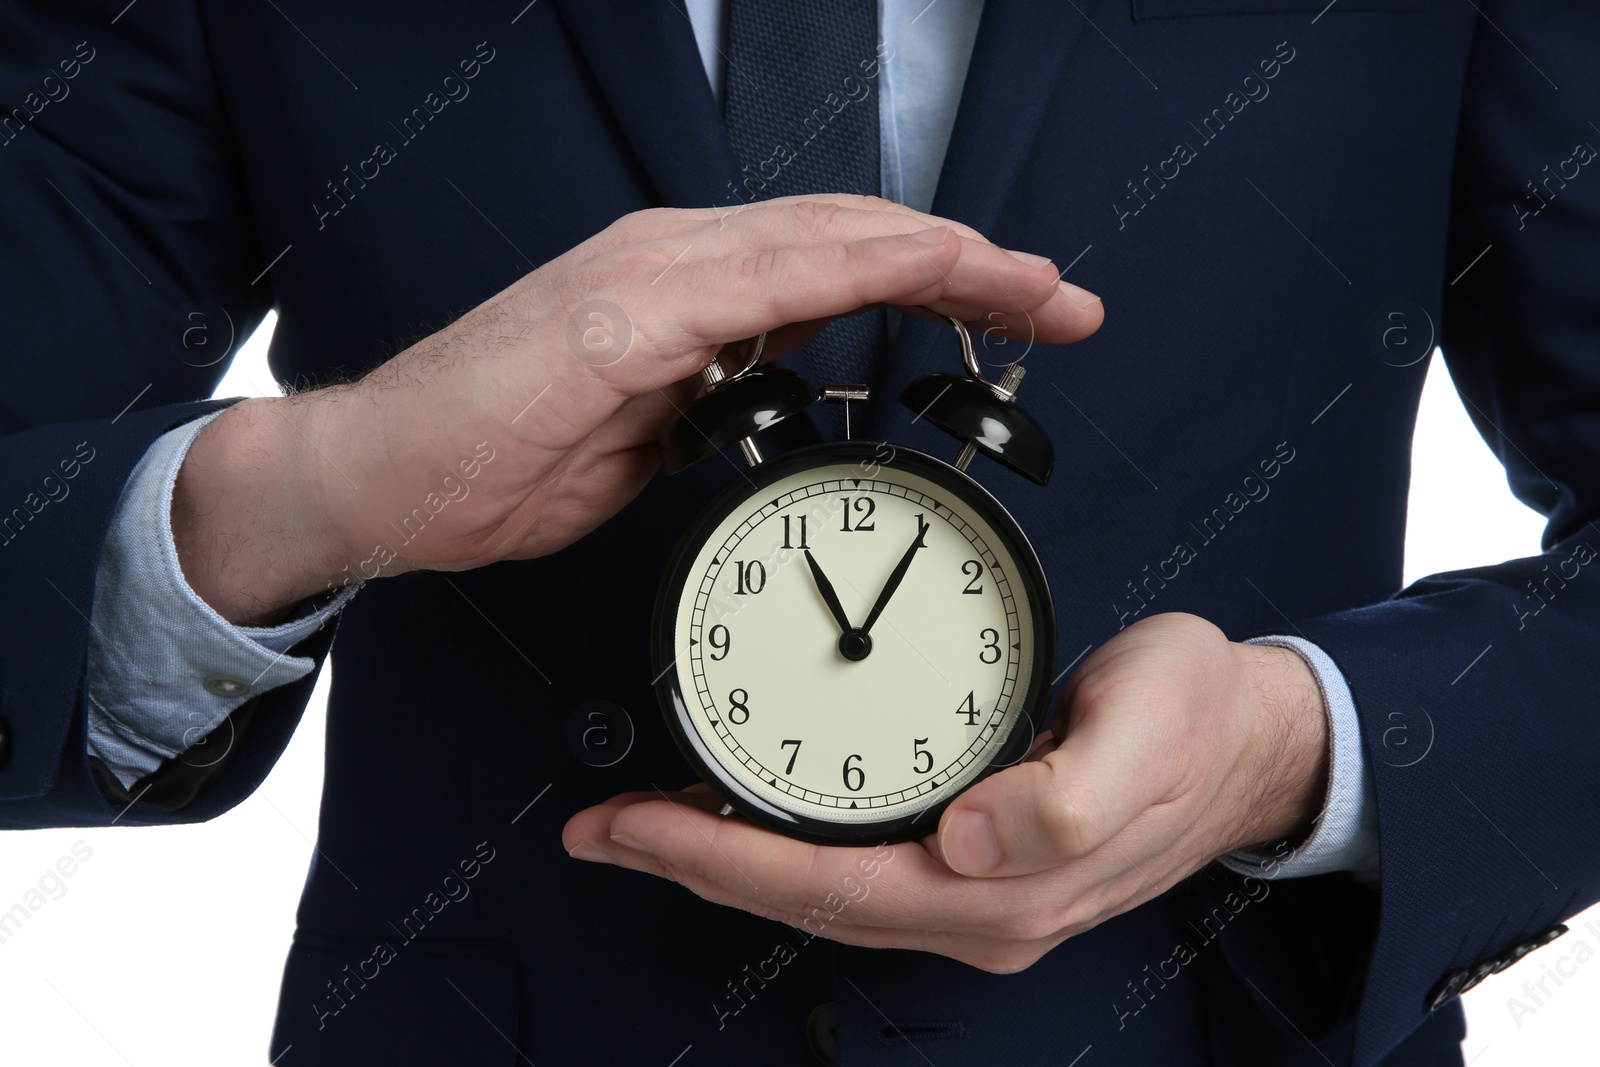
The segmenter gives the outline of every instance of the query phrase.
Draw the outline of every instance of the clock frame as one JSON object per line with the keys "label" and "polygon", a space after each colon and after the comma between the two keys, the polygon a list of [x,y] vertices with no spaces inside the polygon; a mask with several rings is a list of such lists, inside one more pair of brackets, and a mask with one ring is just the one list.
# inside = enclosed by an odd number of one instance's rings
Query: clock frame
{"label": "clock frame", "polygon": [[719,492],[684,532],[670,558],[656,600],[651,644],[657,691],[671,733],[681,752],[705,781],[721,792],[730,807],[754,822],[787,835],[820,844],[867,845],[906,840],[936,831],[940,814],[960,791],[906,813],[903,803],[895,816],[879,820],[832,820],[807,811],[792,811],[753,791],[726,763],[727,749],[716,739],[703,736],[686,695],[687,658],[675,644],[678,614],[697,560],[709,539],[730,515],[759,511],[762,494],[772,486],[812,469],[851,464],[864,471],[899,471],[926,480],[982,518],[998,542],[989,549],[1008,560],[1009,580],[1023,585],[1033,646],[1026,671],[1020,670],[1001,739],[987,742],[977,758],[983,763],[962,789],[1023,758],[1046,719],[1056,652],[1055,611],[1044,572],[1027,537],[1003,505],[972,478],[948,463],[909,448],[859,441],[841,441],[808,446],[759,463]]}

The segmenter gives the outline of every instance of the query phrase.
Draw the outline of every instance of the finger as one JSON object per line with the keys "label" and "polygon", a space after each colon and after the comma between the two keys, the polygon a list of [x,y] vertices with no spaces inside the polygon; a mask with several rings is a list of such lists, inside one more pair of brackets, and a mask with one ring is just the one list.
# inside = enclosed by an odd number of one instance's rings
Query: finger
{"label": "finger", "polygon": [[[1060,746],[1037,761],[1021,763],[983,780],[955,800],[940,820],[939,849],[952,869],[971,876],[1013,876],[1042,871],[1088,857],[1169,792],[1173,784],[1151,771],[1149,740],[1136,729],[1125,727],[1131,716],[1101,715],[1084,718]],[[1116,862],[1118,857],[1104,857],[1106,863]]]}
{"label": "finger", "polygon": [[748,250],[704,259],[687,256],[675,265],[666,246],[623,248],[569,273],[561,283],[575,297],[594,292],[609,293],[629,331],[633,345],[652,353],[655,359],[624,358],[603,366],[584,367],[584,378],[604,380],[628,395],[641,393],[699,373],[709,355],[730,344],[795,323],[847,314],[869,305],[891,301],[926,303],[940,296],[942,279],[962,253],[961,242],[946,228],[908,238],[877,237],[849,243]]}
{"label": "finger", "polygon": [[[1001,251],[976,231],[965,225],[873,197],[790,197],[754,205],[738,226],[723,226],[709,236],[699,235],[695,252],[714,256],[754,247],[775,248],[806,244],[846,243],[875,236],[908,235],[919,230],[943,226],[953,229],[966,241],[983,246],[988,251]],[[907,307],[913,314],[938,316],[947,315],[971,322],[982,319],[981,329],[1033,340],[1042,327],[1021,310],[996,311],[993,303],[971,304],[950,296],[930,311]],[[1075,311],[1068,322],[1042,324],[1047,341],[1076,340],[1097,328],[1100,297],[1075,286],[1065,285],[1061,288]],[[979,269],[985,258],[969,249],[958,262],[952,284],[960,287],[962,269]],[[1007,250],[1007,254],[1033,266],[1048,265],[1052,273],[1060,274],[1047,258],[1020,250]],[[1067,329],[1067,335],[1057,336],[1058,326]]]}
{"label": "finger", "polygon": [[820,846],[776,834],[738,817],[723,817],[681,805],[644,802],[616,808],[605,852],[617,864],[664,873],[702,896],[771,918],[795,921],[831,900],[863,897],[862,886],[870,881],[872,899],[854,908],[855,921],[914,926],[937,926],[957,912],[962,904],[951,897],[950,887],[962,880],[919,845],[909,843],[868,848]]}
{"label": "finger", "polygon": [[[576,396],[590,396],[593,391],[576,386],[602,380],[628,396],[641,394],[694,376],[729,345],[797,323],[823,322],[881,302],[925,303],[940,297],[940,281],[962,252],[961,242],[947,228],[909,238],[878,237],[850,243],[747,250],[714,257],[688,256],[664,243],[633,246],[608,253],[554,280],[559,306],[535,311],[555,326],[562,325],[567,305],[582,306],[597,293],[606,293],[606,317],[616,335],[628,338],[622,357],[599,363],[576,358],[559,363],[563,371],[578,375],[566,388]],[[814,332],[819,326],[788,333],[785,344]],[[513,304],[530,300],[519,292],[508,298]]]}
{"label": "finger", "polygon": [[770,833],[739,818],[725,818],[683,801],[706,794],[676,794],[663,802],[661,795],[632,794],[576,814],[563,831],[563,844],[574,858],[608,863],[680,883],[703,899],[778,921],[798,923],[813,905],[824,906],[829,891],[814,889],[808,877],[814,866],[809,854],[823,851],[815,846]]}
{"label": "finger", "polygon": [[[1100,296],[1061,282],[1058,286],[1065,303],[1047,305],[1046,318],[1041,319],[1039,312],[998,310],[990,308],[957,308],[947,313],[965,322],[978,349],[977,355],[982,362],[996,366],[1021,359],[1036,343],[1061,343],[1078,340],[1093,333],[1104,323],[1104,309]],[[945,321],[945,314],[933,314],[924,309],[911,309],[911,313],[940,322]]]}
{"label": "finger", "polygon": [[691,344],[735,340],[793,322],[843,315],[877,304],[925,305],[940,313],[946,308],[970,315],[975,307],[1030,313],[1041,341],[1071,341],[1099,325],[1098,304],[1084,310],[1067,298],[1048,263],[1027,262],[993,246],[956,238],[942,228],[906,236],[873,237],[843,244],[798,246],[737,252],[721,258],[689,262],[665,277],[663,298],[652,305],[677,328],[680,338]]}
{"label": "finger", "polygon": [[667,800],[669,802],[715,811],[721,808],[721,799],[711,800],[716,795],[704,790],[677,792],[652,790],[627,792],[613,797],[601,804],[591,806],[573,815],[564,826],[562,833],[563,847],[570,853],[579,843],[602,844],[609,841],[612,822],[620,811],[631,805]]}
{"label": "finger", "polygon": [[[939,265],[939,294],[921,304],[891,297],[858,305],[865,308],[883,303],[902,307],[917,315],[940,320],[950,316],[970,324],[973,332],[1046,343],[1066,343],[1082,339],[1097,330],[1103,320],[1103,306],[1098,296],[1060,281],[1049,259],[1006,250],[983,241],[962,237],[959,256],[949,268]],[[899,234],[904,250],[921,255],[910,235]]]}
{"label": "finger", "polygon": [[841,922],[905,930],[959,929],[1002,935],[1091,889],[1093,884],[1072,879],[999,880],[963,878],[918,843],[864,848],[817,846],[780,836],[737,817],[725,818],[662,803],[641,803],[618,808],[610,826],[610,842],[600,844],[610,862],[677,881],[704,898],[794,925],[821,912],[838,912],[844,900],[851,903]]}
{"label": "finger", "polygon": [[[725,209],[651,209],[631,214],[534,272],[548,284],[558,283],[571,295],[606,286],[573,285],[569,274],[614,274],[617,255],[634,257],[653,291],[662,277],[683,265],[739,253],[812,244],[841,244],[877,236],[903,235],[940,226],[954,230],[964,241],[997,255],[999,251],[971,227],[873,197],[831,195],[782,198],[730,212]],[[984,257],[967,256],[969,267],[959,267],[950,279],[951,294],[933,302],[931,311],[916,309],[911,313],[947,315],[981,324],[984,334],[1050,342],[1074,341],[1095,331],[1100,323],[1099,298],[1076,287],[1062,286],[1063,299],[1042,308],[1041,320],[1028,316],[1036,301],[1014,310],[1010,305],[962,300],[959,295],[967,283],[966,272],[982,266]],[[1047,259],[1022,253],[1024,264],[1037,269],[1035,283],[1042,285]]]}
{"label": "finger", "polygon": [[740,817],[724,817],[698,807],[662,802],[626,805],[614,813],[607,840],[618,847],[607,851],[621,864],[660,862],[675,871],[674,877],[711,899],[733,903],[760,914],[771,915],[803,912],[809,904],[827,895],[834,873],[848,865],[842,854],[857,851],[815,845],[768,831]]}
{"label": "finger", "polygon": [[[971,939],[966,947],[975,953],[985,941],[1006,944],[1064,936],[1087,928],[1105,915],[1105,900],[1120,901],[1139,887],[1124,865],[1105,870],[1048,873],[1013,879],[972,879],[957,874],[920,844],[905,843],[875,848],[827,848],[783,838],[737,818],[725,819],[659,802],[660,794],[635,794],[579,814],[569,823],[562,840],[574,858],[613,864],[675,882],[707,900],[812,931],[846,943],[939,950],[956,942],[932,938],[932,932],[946,931]],[[876,935],[855,935],[856,928],[876,929]],[[1159,891],[1140,871],[1137,880]]]}
{"label": "finger", "polygon": [[[721,236],[736,236],[746,240],[752,234],[766,233],[769,244],[833,242],[948,225],[962,236],[983,242],[986,238],[970,227],[878,197],[818,193],[777,198],[742,205],[699,208],[652,208],[631,213],[541,267],[540,271],[549,275],[571,269],[609,251],[648,241],[675,241],[688,248],[698,244],[702,250],[714,247]],[[829,231],[825,223],[835,209],[869,215],[877,227],[860,226],[856,232]],[[788,220],[788,231],[781,239],[775,238],[781,218]]]}
{"label": "finger", "polygon": [[974,229],[958,221],[919,211],[883,198],[848,194],[807,194],[760,201],[735,209],[713,209],[708,213],[695,208],[696,214],[710,215],[699,231],[708,241],[720,236],[744,242],[764,240],[769,247],[806,243],[841,243],[873,236],[905,234],[928,228],[947,227],[966,239],[987,243],[988,239]]}
{"label": "finger", "polygon": [[1018,256],[985,242],[956,237],[946,226],[912,233],[872,237],[841,243],[797,244],[774,248],[731,246],[720,255],[666,241],[631,246],[603,255],[559,278],[562,300],[581,302],[584,294],[605,292],[632,346],[643,344],[662,359],[620,359],[598,366],[575,360],[585,379],[601,378],[632,395],[697,374],[711,354],[728,344],[795,323],[829,319],[877,305],[921,306],[965,321],[998,314],[982,328],[1046,343],[1072,342],[1095,332],[1104,318],[1099,300],[1059,281],[1052,265],[1042,257]]}

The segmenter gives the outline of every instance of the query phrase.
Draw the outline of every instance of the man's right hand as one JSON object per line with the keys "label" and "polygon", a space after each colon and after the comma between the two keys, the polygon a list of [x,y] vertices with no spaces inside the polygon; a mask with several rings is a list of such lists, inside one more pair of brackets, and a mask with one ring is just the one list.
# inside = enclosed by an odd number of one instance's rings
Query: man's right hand
{"label": "man's right hand", "polygon": [[637,495],[659,464],[657,442],[665,425],[696,394],[698,373],[727,345],[769,331],[770,358],[796,348],[833,318],[876,305],[924,308],[1048,343],[1075,341],[1097,330],[1103,316],[1098,298],[1063,282],[1046,259],[1001,250],[964,226],[875,198],[820,194],[769,201],[735,210],[654,209],[626,216],[353,383],[288,397],[246,400],[220,414],[196,439],[179,473],[172,505],[174,535],[185,576],[198,594],[233,623],[265,624],[307,596],[363,578],[421,569],[458,570],[554,552],[594,529]]}

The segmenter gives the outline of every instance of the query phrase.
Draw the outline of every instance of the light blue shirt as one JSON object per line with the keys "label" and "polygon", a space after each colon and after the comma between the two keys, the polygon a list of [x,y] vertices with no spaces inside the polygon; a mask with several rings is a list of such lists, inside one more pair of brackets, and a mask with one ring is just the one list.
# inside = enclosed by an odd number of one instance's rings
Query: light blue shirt
{"label": "light blue shirt", "polygon": [[[231,712],[251,696],[300,679],[314,668],[312,659],[288,655],[288,650],[326,623],[359,588],[354,585],[326,603],[303,605],[300,616],[269,629],[231,626],[190,589],[178,564],[170,522],[171,489],[190,443],[214,414],[171,431],[154,442],[124,487],[99,566],[88,654],[88,748],[128,787],[165,761],[196,748]],[[982,0],[880,0],[880,35],[887,48],[880,81],[881,175],[883,196],[924,212],[931,206],[957,110],[982,8]],[[1312,834],[1288,857],[1233,854],[1222,861],[1236,871],[1261,877],[1294,877],[1349,869],[1370,883],[1377,875],[1375,810],[1354,703],[1343,676],[1323,650],[1301,638],[1268,636],[1257,641],[1289,648],[1303,657],[1316,675],[1328,716],[1331,755],[1328,794]],[[707,76],[720,101],[723,88],[726,0],[685,0]]]}

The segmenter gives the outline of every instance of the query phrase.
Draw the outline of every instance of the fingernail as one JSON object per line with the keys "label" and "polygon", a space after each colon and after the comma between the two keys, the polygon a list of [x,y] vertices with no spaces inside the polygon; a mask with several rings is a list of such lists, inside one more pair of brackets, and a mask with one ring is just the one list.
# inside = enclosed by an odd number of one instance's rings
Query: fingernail
{"label": "fingernail", "polygon": [[571,858],[594,863],[613,864],[614,862],[606,853],[583,840],[568,851]]}
{"label": "fingernail", "polygon": [[909,239],[914,242],[937,246],[944,242],[949,231],[949,227],[937,227],[915,232],[909,235]]}
{"label": "fingernail", "polygon": [[651,851],[635,838],[625,834],[617,834],[610,837],[611,840],[630,849],[649,855],[654,855]]}
{"label": "fingernail", "polygon": [[1062,279],[1058,284],[1060,291],[1080,307],[1102,300],[1099,296]]}
{"label": "fingernail", "polygon": [[1049,264],[1052,260],[1048,257],[1020,251],[1007,249],[1008,253],[1016,259],[1030,266]]}
{"label": "fingernail", "polygon": [[943,836],[942,847],[946,861],[952,869],[961,874],[974,875],[986,874],[996,869],[1002,861],[1001,851],[990,817],[982,812],[968,809],[953,816]]}

